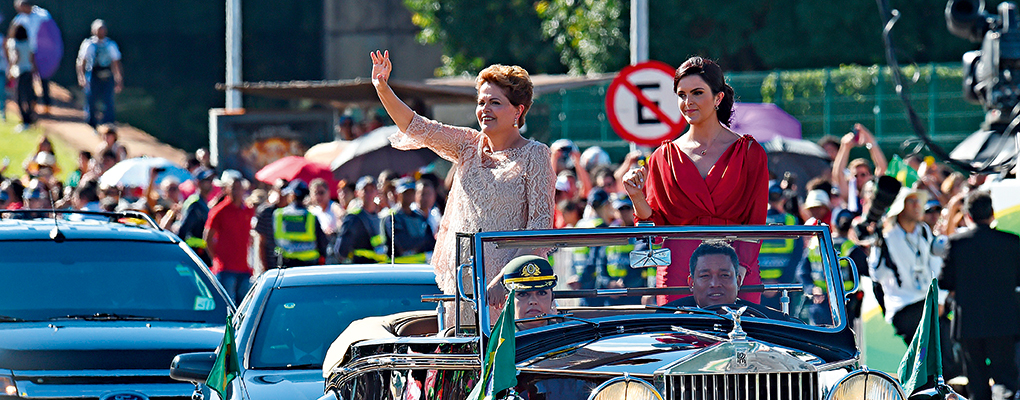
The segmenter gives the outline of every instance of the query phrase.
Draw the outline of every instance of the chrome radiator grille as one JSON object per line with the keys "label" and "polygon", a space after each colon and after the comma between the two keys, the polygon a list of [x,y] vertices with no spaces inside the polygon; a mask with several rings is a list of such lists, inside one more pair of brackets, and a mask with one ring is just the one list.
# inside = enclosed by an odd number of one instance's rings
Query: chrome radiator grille
{"label": "chrome radiator grille", "polygon": [[666,375],[665,380],[665,399],[670,400],[816,400],[821,398],[816,372],[794,372],[790,373],[774,373],[740,374]]}

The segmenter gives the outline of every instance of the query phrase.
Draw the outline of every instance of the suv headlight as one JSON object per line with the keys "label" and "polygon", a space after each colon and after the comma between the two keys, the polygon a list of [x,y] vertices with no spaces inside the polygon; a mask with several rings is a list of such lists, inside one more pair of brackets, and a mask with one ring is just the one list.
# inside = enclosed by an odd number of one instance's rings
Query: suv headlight
{"label": "suv headlight", "polygon": [[624,376],[613,378],[603,383],[594,389],[587,400],[663,400],[663,398],[652,385],[643,380],[633,378],[626,374]]}
{"label": "suv headlight", "polygon": [[851,399],[872,400],[904,400],[906,397],[902,389],[894,379],[884,372],[865,369],[852,372],[839,380],[826,397],[826,400],[847,400]]}
{"label": "suv headlight", "polygon": [[5,396],[17,396],[18,392],[15,380],[14,379],[12,371],[8,370],[0,370],[0,395]]}

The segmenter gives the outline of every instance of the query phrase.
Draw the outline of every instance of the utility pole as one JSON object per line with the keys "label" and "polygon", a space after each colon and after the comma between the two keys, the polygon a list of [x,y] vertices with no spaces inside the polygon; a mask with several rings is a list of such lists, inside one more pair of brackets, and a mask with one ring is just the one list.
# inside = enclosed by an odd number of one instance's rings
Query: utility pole
{"label": "utility pole", "polygon": [[[630,64],[634,65],[648,60],[648,0],[631,0],[630,15],[631,19],[630,38]],[[630,142],[630,152],[640,149],[635,143]],[[642,148],[643,151],[649,151]]]}
{"label": "utility pole", "polygon": [[241,24],[241,0],[226,0],[226,87],[227,85],[225,107],[227,111],[242,109],[241,93],[233,87],[241,84],[241,36],[242,31]]}
{"label": "utility pole", "polygon": [[630,64],[633,65],[648,60],[649,56],[648,35],[648,0],[631,0],[630,17],[631,17],[630,40]]}

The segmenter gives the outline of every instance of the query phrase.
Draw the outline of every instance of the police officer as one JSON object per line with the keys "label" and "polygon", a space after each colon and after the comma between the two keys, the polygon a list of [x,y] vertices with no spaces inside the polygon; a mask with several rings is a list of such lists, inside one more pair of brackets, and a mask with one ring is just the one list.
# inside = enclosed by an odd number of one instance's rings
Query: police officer
{"label": "police officer", "polygon": [[[592,289],[597,287],[599,276],[605,274],[607,259],[606,248],[601,246],[575,248],[573,256],[573,264],[576,276],[570,287],[577,289]],[[581,220],[578,224],[577,228],[608,228],[614,217],[609,195],[603,188],[594,188],[589,192],[588,205],[594,212],[594,217]],[[579,300],[581,306],[604,306],[606,298],[583,298]]]}
{"label": "police officer", "polygon": [[[796,238],[789,238],[785,239],[773,239],[763,240],[759,255],[759,263],[760,273],[763,284],[792,283],[796,281],[796,271],[803,258],[804,246],[803,240]],[[770,181],[768,193],[768,209],[765,222],[769,225],[797,225],[797,218],[785,211],[786,194],[779,181]],[[762,293],[761,304],[777,309],[781,309],[780,296],[775,290]],[[797,304],[793,304],[791,309],[796,309]]]}
{"label": "police officer", "polygon": [[[808,308],[811,322],[815,324],[831,324],[832,320],[828,301],[826,280],[824,268],[818,244],[818,237],[810,239],[806,260],[802,265],[800,273],[805,295],[812,300]],[[842,256],[850,257],[857,266],[867,265],[866,253],[854,242],[849,239],[849,231],[851,227],[854,214],[847,210],[841,210],[837,215],[832,239],[834,249]],[[860,291],[859,293],[847,298],[847,313],[852,318],[859,318],[863,295]],[[845,291],[852,290],[854,283],[854,279],[849,264],[845,261],[840,261],[839,268]]]}
{"label": "police officer", "polygon": [[[524,319],[556,314],[554,303],[553,289],[557,282],[557,278],[554,274],[552,267],[546,259],[532,255],[524,255],[513,259],[503,268],[503,283],[507,290],[514,291],[515,299],[515,319]],[[544,319],[516,324],[519,331],[549,325],[554,320]]]}
{"label": "police officer", "polygon": [[[597,283],[597,288],[630,288],[647,287],[649,277],[654,276],[655,268],[630,268],[630,252],[636,249],[634,244],[606,246],[606,255],[607,261],[605,269],[601,271]],[[627,227],[634,226],[633,213],[633,204],[626,194],[614,193],[610,197],[611,204],[616,213],[617,221],[611,225]],[[636,296],[621,296],[606,298],[607,305],[632,305],[641,304],[641,298]],[[639,241],[638,250],[645,250],[645,244]]]}
{"label": "police officer", "polygon": [[394,254],[394,263],[426,263],[431,255],[436,242],[427,218],[410,207],[415,203],[415,183],[413,179],[407,178],[401,178],[395,185],[399,207],[391,207],[382,221],[383,235],[386,239],[386,255]]}
{"label": "police officer", "polygon": [[194,174],[197,185],[197,191],[186,199],[182,204],[182,218],[176,229],[178,236],[183,238],[185,242],[207,265],[211,265],[212,261],[207,251],[207,245],[203,237],[204,227],[210,211],[208,200],[213,187],[214,171],[204,168],[199,168]]}
{"label": "police officer", "polygon": [[342,262],[355,263],[384,263],[388,261],[384,246],[385,238],[381,233],[380,220],[377,214],[379,207],[377,201],[378,190],[374,179],[370,176],[364,176],[357,181],[355,188],[358,197],[349,206],[347,215],[343,218],[335,247],[335,253]]}
{"label": "police officer", "polygon": [[314,214],[305,207],[304,202],[309,193],[308,185],[300,179],[294,179],[280,194],[290,197],[290,204],[273,212],[274,237],[276,244],[276,252],[279,259],[278,265],[282,267],[290,267],[322,264],[328,247],[328,240]]}

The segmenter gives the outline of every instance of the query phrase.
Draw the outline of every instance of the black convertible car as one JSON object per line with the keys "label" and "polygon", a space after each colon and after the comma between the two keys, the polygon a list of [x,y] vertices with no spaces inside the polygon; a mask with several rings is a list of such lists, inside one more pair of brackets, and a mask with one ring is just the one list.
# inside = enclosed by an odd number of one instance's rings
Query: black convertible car
{"label": "black convertible car", "polygon": [[[438,330],[406,330],[410,324],[435,325],[436,312],[403,313],[392,318],[356,321],[334,342],[324,366],[328,374],[323,399],[365,400],[386,399],[465,399],[478,379],[492,325],[482,275],[487,249],[513,249],[523,253],[548,255],[556,270],[564,271],[561,254],[595,253],[608,250],[629,253],[615,259],[616,268],[590,288],[555,291],[555,311],[548,315],[518,321],[515,342],[516,386],[493,394],[493,398],[578,400],[593,399],[905,399],[908,395],[893,377],[861,366],[858,349],[848,322],[844,298],[859,287],[855,265],[836,254],[827,227],[791,226],[731,226],[723,227],[652,227],[496,232],[459,235],[460,294],[429,297],[424,300],[457,303],[476,321],[470,325],[439,319]],[[800,241],[806,251],[796,257],[808,257],[817,263],[807,284],[799,284],[788,272],[759,284],[739,286],[739,297],[730,304],[710,304],[703,284],[669,286],[627,275],[652,277],[656,268],[688,269],[693,251],[710,242],[733,250],[740,265],[775,265],[776,249],[786,249]],[[948,397],[941,386],[935,391],[913,394],[911,398]],[[522,323],[548,321],[541,327],[521,331]]]}

